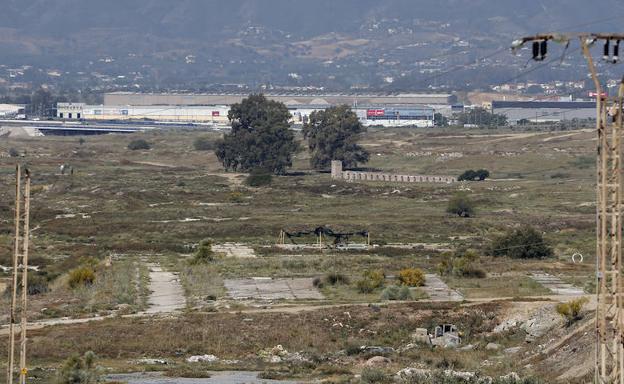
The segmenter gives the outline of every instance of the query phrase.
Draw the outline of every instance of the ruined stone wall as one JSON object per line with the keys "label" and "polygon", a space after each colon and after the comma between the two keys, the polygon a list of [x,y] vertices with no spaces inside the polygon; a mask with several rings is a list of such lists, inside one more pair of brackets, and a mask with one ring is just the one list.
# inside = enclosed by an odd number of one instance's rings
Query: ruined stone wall
{"label": "ruined stone wall", "polygon": [[338,179],[348,181],[380,181],[406,183],[452,183],[457,182],[457,178],[450,176],[413,175],[405,175],[376,172],[343,171],[342,166],[342,162],[338,161],[332,161],[332,179]]}

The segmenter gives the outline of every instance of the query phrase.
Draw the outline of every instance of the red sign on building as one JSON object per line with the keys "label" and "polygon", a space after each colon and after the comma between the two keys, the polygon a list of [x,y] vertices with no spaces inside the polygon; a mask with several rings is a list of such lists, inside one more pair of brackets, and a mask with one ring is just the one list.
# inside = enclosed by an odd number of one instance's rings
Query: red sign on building
{"label": "red sign on building", "polygon": [[373,110],[374,109],[371,109],[367,110],[367,117],[381,117],[385,115],[385,110],[381,109],[377,109]]}
{"label": "red sign on building", "polygon": [[213,111],[212,114],[213,117],[217,117],[220,116],[220,112],[218,111]]}

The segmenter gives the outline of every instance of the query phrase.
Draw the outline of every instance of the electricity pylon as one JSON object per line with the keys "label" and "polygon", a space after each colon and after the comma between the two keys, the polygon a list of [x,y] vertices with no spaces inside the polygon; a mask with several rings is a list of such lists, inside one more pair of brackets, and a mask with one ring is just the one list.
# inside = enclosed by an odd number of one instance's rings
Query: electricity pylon
{"label": "electricity pylon", "polygon": [[29,224],[30,202],[30,175],[28,169],[25,170],[22,185],[22,172],[20,164],[16,165],[16,186],[14,247],[12,277],[12,291],[10,311],[8,361],[7,368],[7,384],[13,383],[16,330],[17,321],[16,316],[18,299],[17,290],[19,272],[21,271],[20,324],[19,323],[20,337],[20,358],[19,363],[20,367],[19,378],[19,384],[25,384],[27,375],[26,344],[27,310],[28,287],[27,283],[28,267],[29,238],[30,234]]}
{"label": "electricity pylon", "polygon": [[604,93],[590,49],[592,45],[599,41],[604,43],[604,53],[603,58],[606,62],[615,63],[619,62],[619,44],[624,38],[624,34],[596,34],[581,33],[577,34],[544,34],[527,37],[514,41],[512,49],[517,49],[531,41],[534,60],[543,61],[548,53],[548,42],[552,41],[566,44],[566,49],[572,39],[579,39],[585,57],[596,89],[596,127],[598,136],[597,147],[597,212],[596,235],[596,273],[597,289],[595,370],[594,383],[599,384],[624,384],[624,313],[622,267],[622,216],[621,137],[623,130],[623,119],[624,79],[621,81],[617,96],[611,97]]}

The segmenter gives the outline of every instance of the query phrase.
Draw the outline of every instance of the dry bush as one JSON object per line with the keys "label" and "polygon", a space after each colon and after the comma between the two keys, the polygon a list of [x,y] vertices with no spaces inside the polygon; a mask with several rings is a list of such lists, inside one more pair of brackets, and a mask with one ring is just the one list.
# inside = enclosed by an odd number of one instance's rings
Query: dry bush
{"label": "dry bush", "polygon": [[568,325],[570,325],[577,321],[582,319],[583,316],[581,314],[583,307],[587,304],[588,300],[587,298],[579,298],[570,301],[566,303],[561,303],[557,304],[556,309],[557,313],[561,315],[566,321]]}
{"label": "dry bush", "polygon": [[356,285],[360,293],[369,293],[373,292],[377,288],[383,287],[385,279],[385,275],[383,271],[379,270],[368,270],[363,273],[362,279],[357,281]]}
{"label": "dry bush", "polygon": [[88,267],[80,267],[71,271],[69,274],[68,284],[71,289],[76,288],[82,286],[88,286],[92,285],[95,281],[96,277],[96,273],[92,268]]}
{"label": "dry bush", "polygon": [[425,275],[421,269],[415,268],[409,268],[399,271],[398,279],[402,285],[413,287],[419,287],[425,285]]}

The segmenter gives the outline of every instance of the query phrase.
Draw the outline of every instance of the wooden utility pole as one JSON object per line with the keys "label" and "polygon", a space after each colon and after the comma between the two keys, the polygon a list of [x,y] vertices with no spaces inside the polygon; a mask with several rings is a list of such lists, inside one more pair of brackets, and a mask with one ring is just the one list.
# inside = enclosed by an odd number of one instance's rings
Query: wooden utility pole
{"label": "wooden utility pole", "polygon": [[579,39],[583,53],[587,60],[592,79],[596,90],[596,128],[598,136],[597,147],[597,185],[596,189],[597,203],[596,242],[596,275],[597,291],[595,368],[594,383],[599,384],[624,384],[624,311],[622,266],[622,188],[621,165],[623,122],[624,78],[621,83],[617,97],[610,97],[604,93],[590,49],[597,41],[605,44],[603,57],[606,62],[615,63],[619,62],[619,46],[624,34],[582,34],[545,34],[528,37],[515,41],[512,46],[514,50],[531,41],[533,48],[533,59],[543,61],[547,54],[547,43],[551,41],[565,43],[567,47],[572,39]]}
{"label": "wooden utility pole", "polygon": [[22,186],[22,170],[19,164],[16,167],[16,189],[15,212],[15,229],[13,262],[12,277],[12,291],[10,309],[8,361],[7,368],[7,384],[13,383],[16,330],[17,321],[16,317],[18,294],[17,296],[18,276],[21,269],[21,274],[20,321],[20,365],[19,380],[20,384],[25,384],[27,374],[26,341],[28,285],[27,283],[28,265],[29,237],[30,187],[30,176],[27,168],[24,173],[24,182]]}

